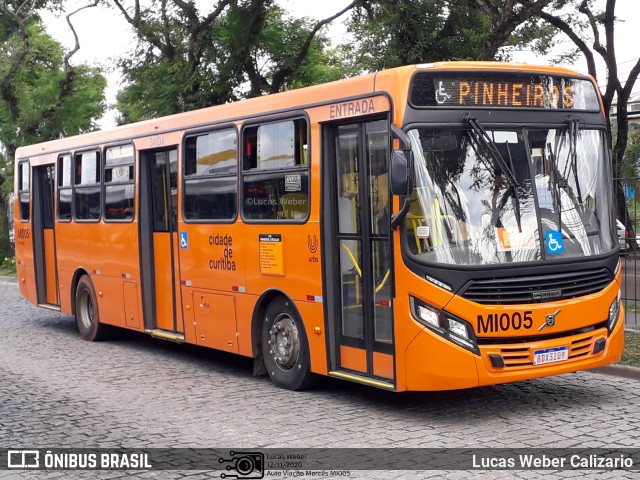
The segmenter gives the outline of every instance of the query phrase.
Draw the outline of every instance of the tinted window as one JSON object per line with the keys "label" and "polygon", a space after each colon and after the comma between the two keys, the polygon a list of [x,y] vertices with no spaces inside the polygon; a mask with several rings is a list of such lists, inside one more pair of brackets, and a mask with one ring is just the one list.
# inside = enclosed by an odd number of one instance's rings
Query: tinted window
{"label": "tinted window", "polygon": [[105,158],[104,177],[105,189],[104,214],[105,220],[126,221],[133,221],[135,210],[134,206],[135,186],[134,150],[132,145],[120,145],[122,146],[110,147],[105,150]]}
{"label": "tinted window", "polygon": [[71,212],[72,190],[70,189],[60,189],[58,192],[58,219],[63,221],[67,221],[71,219]]}
{"label": "tinted window", "polygon": [[58,203],[58,219],[62,221],[68,221],[71,219],[72,211],[71,207],[72,201],[72,159],[71,155],[65,155],[58,158],[57,169],[58,189],[57,193]]}
{"label": "tinted window", "polygon": [[220,178],[202,178],[185,181],[185,195],[184,214],[186,219],[230,219],[235,217],[236,211],[236,202],[237,182],[236,177],[224,177]]}
{"label": "tinted window", "polygon": [[305,220],[309,214],[308,150],[307,123],[303,118],[245,128],[243,135],[243,167],[245,171],[243,179],[243,216],[248,219],[279,220]]}
{"label": "tinted window", "polygon": [[20,162],[18,168],[19,203],[20,217],[22,221],[29,221],[30,217],[30,175],[29,164],[26,162]]}
{"label": "tinted window", "polygon": [[237,192],[237,138],[235,129],[218,130],[188,137],[185,142],[184,219],[189,220],[230,220],[236,216]]}
{"label": "tinted window", "polygon": [[75,155],[75,164],[74,173],[73,204],[74,218],[77,220],[91,220],[98,221],[101,215],[101,205],[100,200],[101,196],[100,179],[100,154],[98,151],[82,152]]}
{"label": "tinted window", "polygon": [[231,174],[235,175],[237,171],[237,141],[235,129],[228,129],[195,136],[187,138],[185,152],[185,176],[205,176],[217,174]]}
{"label": "tinted window", "polygon": [[75,202],[74,204],[75,218],[82,220],[96,220],[100,218],[100,185],[94,185],[96,186],[81,188],[76,188],[75,193]]}

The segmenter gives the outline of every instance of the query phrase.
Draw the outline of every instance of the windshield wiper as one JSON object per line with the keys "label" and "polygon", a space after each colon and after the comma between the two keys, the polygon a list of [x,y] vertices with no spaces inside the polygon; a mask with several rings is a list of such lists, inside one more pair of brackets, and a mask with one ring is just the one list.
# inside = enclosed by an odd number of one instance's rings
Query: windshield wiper
{"label": "windshield wiper", "polygon": [[[565,179],[559,173],[557,159],[557,157],[553,150],[549,149],[552,169],[549,175],[553,189],[554,194],[553,199],[554,203],[554,207],[557,211],[558,215],[558,231],[561,232],[562,230],[562,217],[561,188],[561,183],[564,179],[563,183],[567,183]],[[557,141],[556,143],[556,149],[557,147]]]}
{"label": "windshield wiper", "polygon": [[575,182],[578,203],[581,207],[583,203],[577,169],[577,145],[580,119],[569,115],[564,122],[568,124],[569,150],[569,155],[570,167],[573,173]]}
{"label": "windshield wiper", "polygon": [[[563,189],[579,211],[582,211],[583,205],[582,197],[577,169],[577,156],[578,158],[577,145],[580,121],[577,117],[569,116],[564,120],[567,125],[567,135],[569,146],[569,150],[566,174],[568,169],[573,174],[577,194],[577,198],[572,189],[567,178],[559,169],[557,154],[550,150],[552,167],[551,181],[554,187],[554,194],[556,206],[558,213],[558,230],[561,231],[562,227],[562,205],[561,198]],[[564,140],[563,137],[557,137],[556,142],[555,149],[556,153],[560,149],[560,142]]]}
{"label": "windshield wiper", "polygon": [[509,162],[506,161],[498,149],[496,144],[488,133],[476,119],[467,113],[463,118],[464,122],[468,124],[475,135],[473,138],[479,147],[483,147],[491,155],[506,179],[513,193],[514,207],[518,229],[521,234],[522,230],[521,225],[520,202],[518,190],[519,183],[516,181],[510,149],[507,142],[507,151],[509,155]]}

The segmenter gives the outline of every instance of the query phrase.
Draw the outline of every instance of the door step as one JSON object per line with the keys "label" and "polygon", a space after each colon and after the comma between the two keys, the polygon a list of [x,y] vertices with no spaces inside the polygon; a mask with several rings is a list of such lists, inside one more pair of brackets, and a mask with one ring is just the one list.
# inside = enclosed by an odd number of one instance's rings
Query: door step
{"label": "door step", "polygon": [[60,312],[61,310],[60,306],[59,305],[45,304],[38,304],[37,306],[41,308],[43,308],[54,311]]}
{"label": "door step", "polygon": [[394,391],[395,387],[394,384],[379,380],[350,373],[341,372],[337,371],[330,371],[328,374],[329,376],[346,380],[367,385],[376,387],[387,390]]}
{"label": "door step", "polygon": [[168,331],[159,329],[154,329],[152,330],[145,330],[145,334],[146,333],[150,334],[152,338],[156,338],[177,343],[184,343],[185,341],[184,334],[177,332]]}

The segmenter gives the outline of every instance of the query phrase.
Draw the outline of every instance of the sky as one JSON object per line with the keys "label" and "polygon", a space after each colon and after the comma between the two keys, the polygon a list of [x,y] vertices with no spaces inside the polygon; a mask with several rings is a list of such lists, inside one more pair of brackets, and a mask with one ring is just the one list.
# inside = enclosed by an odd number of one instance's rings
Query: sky
{"label": "sky", "polygon": [[[72,59],[72,62],[85,63],[102,67],[106,73],[108,81],[106,96],[108,104],[113,105],[120,85],[120,74],[114,66],[116,59],[130,51],[135,43],[133,32],[117,10],[101,6],[83,10],[71,18],[77,31],[81,48]],[[637,14],[638,0],[616,0],[616,15],[624,21],[616,25],[616,52],[620,78],[625,78],[640,55],[634,30],[640,28],[640,18]],[[294,16],[306,16],[319,19],[328,17],[336,13],[349,4],[351,0],[324,0],[320,1],[298,0],[278,0],[279,4]],[[48,32],[67,49],[73,48],[74,39],[63,15],[57,17],[49,12],[42,11],[41,15]],[[347,18],[347,14],[332,23],[327,35],[337,42],[347,32],[344,22]],[[548,63],[547,59],[536,56],[529,51],[513,53],[513,61],[533,64]],[[99,123],[102,128],[108,128],[115,125],[115,111],[111,108]],[[87,3],[87,1],[64,1],[65,11],[70,12]],[[587,73],[586,61],[581,60],[572,65],[562,65],[582,72]],[[599,61],[597,76],[602,85],[606,80],[606,70],[603,63]],[[573,44],[565,37],[559,37],[558,51],[567,50]],[[603,8],[604,0],[597,0],[596,6]],[[640,91],[640,82],[636,82],[635,91]],[[210,3],[202,0],[203,5]],[[434,59],[425,59],[426,63]]]}

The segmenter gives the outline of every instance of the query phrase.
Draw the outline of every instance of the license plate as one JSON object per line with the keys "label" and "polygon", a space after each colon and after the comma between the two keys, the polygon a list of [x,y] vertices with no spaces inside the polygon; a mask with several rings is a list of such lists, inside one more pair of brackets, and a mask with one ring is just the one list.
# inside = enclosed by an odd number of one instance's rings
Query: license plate
{"label": "license plate", "polygon": [[562,347],[557,347],[534,351],[534,357],[533,364],[538,365],[559,362],[564,361],[568,359],[568,346],[560,346]]}

